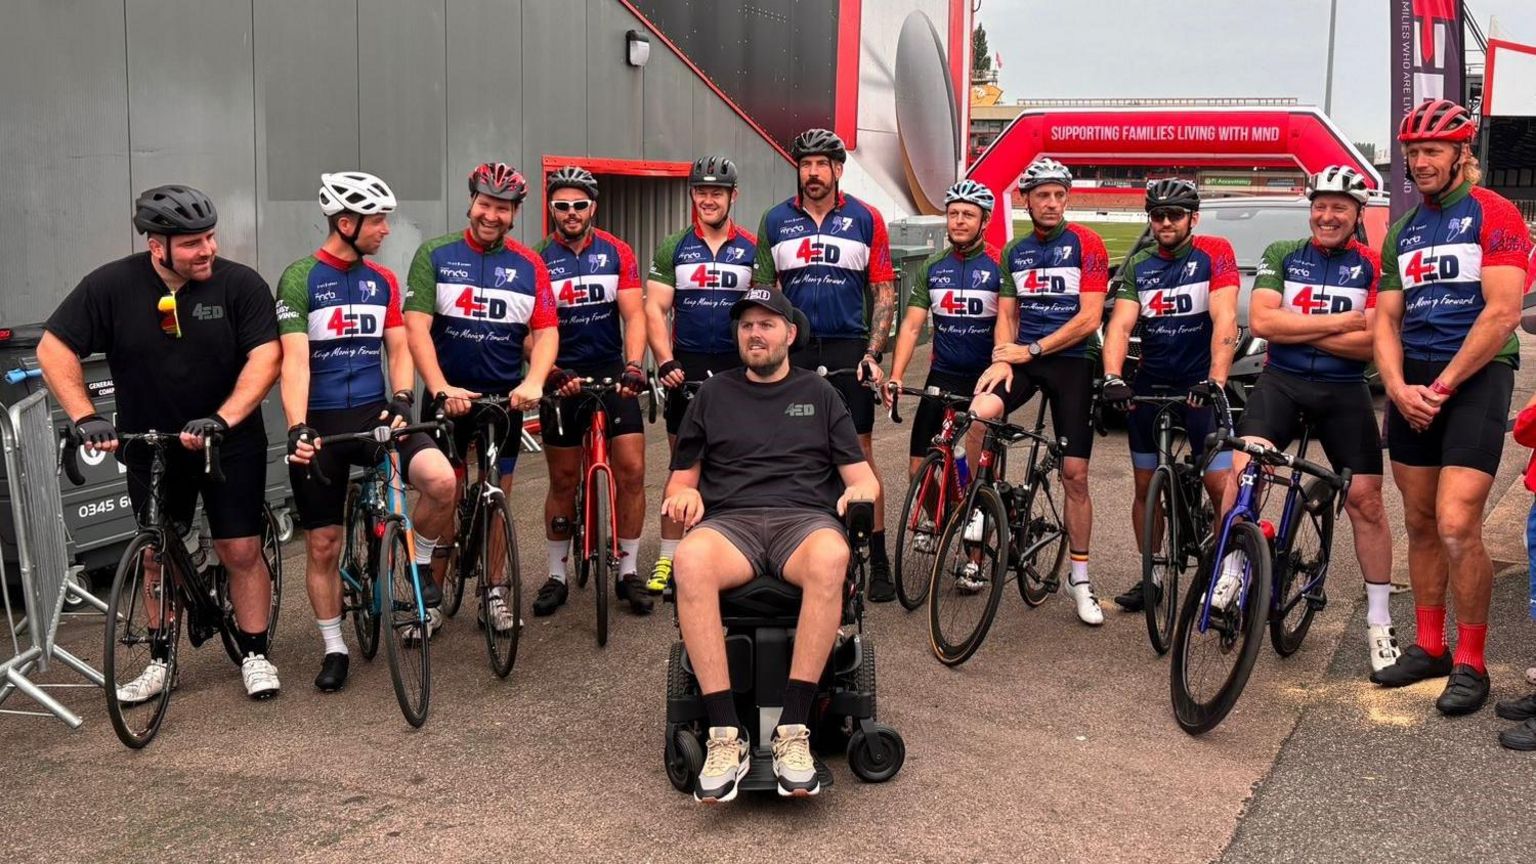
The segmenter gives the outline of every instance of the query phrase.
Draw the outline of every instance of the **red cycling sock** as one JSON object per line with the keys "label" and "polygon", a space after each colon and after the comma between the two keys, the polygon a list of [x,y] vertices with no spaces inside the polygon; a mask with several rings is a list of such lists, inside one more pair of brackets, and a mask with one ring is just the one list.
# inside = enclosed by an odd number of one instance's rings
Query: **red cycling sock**
{"label": "red cycling sock", "polygon": [[1458,639],[1453,660],[1454,664],[1463,664],[1472,666],[1479,674],[1486,674],[1484,654],[1487,631],[1487,624],[1469,624],[1457,622]]}
{"label": "red cycling sock", "polygon": [[1419,647],[1431,655],[1437,657],[1442,656],[1447,649],[1445,630],[1446,608],[1442,606],[1416,606],[1416,641]]}

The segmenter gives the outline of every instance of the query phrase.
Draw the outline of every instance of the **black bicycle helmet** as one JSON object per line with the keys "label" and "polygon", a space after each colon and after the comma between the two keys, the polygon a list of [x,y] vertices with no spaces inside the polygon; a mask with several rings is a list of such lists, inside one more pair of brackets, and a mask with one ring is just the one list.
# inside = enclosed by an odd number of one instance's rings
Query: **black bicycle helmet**
{"label": "black bicycle helmet", "polygon": [[1180,207],[1192,212],[1199,210],[1200,200],[1196,185],[1191,181],[1180,178],[1165,178],[1147,181],[1145,207],[1147,213],[1158,207]]}
{"label": "black bicycle helmet", "polygon": [[715,186],[736,188],[738,184],[738,169],[731,160],[723,156],[714,155],[700,158],[693,163],[688,179],[689,187],[704,186]]}
{"label": "black bicycle helmet", "polygon": [[214,228],[217,222],[217,212],[211,199],[201,191],[189,186],[171,184],[154,187],[143,192],[136,201],[133,219],[134,226],[141,234],[176,235],[198,234]]}
{"label": "black bicycle helmet", "polygon": [[820,155],[826,156],[835,162],[842,163],[846,161],[847,155],[845,144],[839,136],[830,130],[813,128],[805,131],[795,138],[790,147],[790,155],[797,163],[806,157]]}
{"label": "black bicycle helmet", "polygon": [[546,197],[559,189],[574,188],[585,192],[591,199],[596,200],[598,196],[597,180],[591,172],[578,166],[564,166],[549,175],[546,182]]}

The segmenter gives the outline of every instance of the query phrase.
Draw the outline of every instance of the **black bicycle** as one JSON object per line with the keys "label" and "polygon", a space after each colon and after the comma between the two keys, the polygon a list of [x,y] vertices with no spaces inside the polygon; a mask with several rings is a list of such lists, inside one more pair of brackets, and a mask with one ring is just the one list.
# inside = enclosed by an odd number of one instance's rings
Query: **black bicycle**
{"label": "black bicycle", "polygon": [[[191,528],[177,523],[166,513],[164,484],[168,448],[181,446],[179,433],[120,433],[117,437],[122,451],[138,445],[151,448],[148,498],[137,531],[120,558],[108,600],[104,631],[103,670],[108,716],[119,739],[130,748],[143,748],[159,731],[177,681],[180,636],[184,620],[189,642],[197,648],[218,632],[230,658],[238,665],[244,660],[236,638],[238,633],[227,570],[221,565],[196,566],[182,538]],[[272,581],[267,626],[269,648],[276,631],[282,588],[281,555],[275,520],[269,508],[264,511],[262,554]],[[70,427],[61,427],[60,467],[75,486],[84,484],[76,457],[82,443]],[[163,676],[158,694],[140,702],[119,699],[119,687],[146,675]],[[224,481],[219,459],[220,435],[206,437],[202,470],[217,482]],[[166,590],[166,570],[170,570],[170,590]]]}
{"label": "black bicycle", "polygon": [[[443,615],[451,617],[458,611],[466,584],[474,580],[479,600],[478,625],[483,631],[491,669],[498,677],[506,678],[514,665],[523,622],[521,616],[522,590],[515,521],[502,489],[499,464],[501,443],[521,424],[521,417],[511,410],[507,397],[489,397],[468,400],[472,413],[467,420],[475,427],[468,447],[476,454],[450,454],[457,473],[462,470],[463,486],[456,509],[456,531],[447,555],[442,606]],[[443,419],[440,403],[435,414]]]}

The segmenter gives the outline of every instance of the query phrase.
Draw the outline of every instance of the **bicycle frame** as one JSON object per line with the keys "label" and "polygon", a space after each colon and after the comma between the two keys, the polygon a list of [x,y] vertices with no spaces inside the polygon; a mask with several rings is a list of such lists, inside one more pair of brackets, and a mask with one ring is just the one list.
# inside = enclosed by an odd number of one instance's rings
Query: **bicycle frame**
{"label": "bicycle frame", "polygon": [[595,550],[591,548],[592,531],[588,528],[592,523],[596,481],[598,474],[606,474],[608,479],[609,553],[616,558],[619,554],[617,539],[616,485],[614,475],[610,465],[607,433],[608,419],[606,410],[600,398],[592,397],[595,403],[590,423],[583,440],[581,470],[582,559],[591,557]]}

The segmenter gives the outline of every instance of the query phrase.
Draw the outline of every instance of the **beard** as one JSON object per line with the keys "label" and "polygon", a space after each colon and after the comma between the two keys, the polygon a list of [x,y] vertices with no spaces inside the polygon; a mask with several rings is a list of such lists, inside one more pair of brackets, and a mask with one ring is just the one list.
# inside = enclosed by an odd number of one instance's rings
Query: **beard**
{"label": "beard", "polygon": [[758,362],[752,362],[744,353],[743,358],[744,364],[751,372],[759,377],[768,378],[778,373],[787,362],[788,345],[781,345],[776,348],[768,347],[767,356]]}

